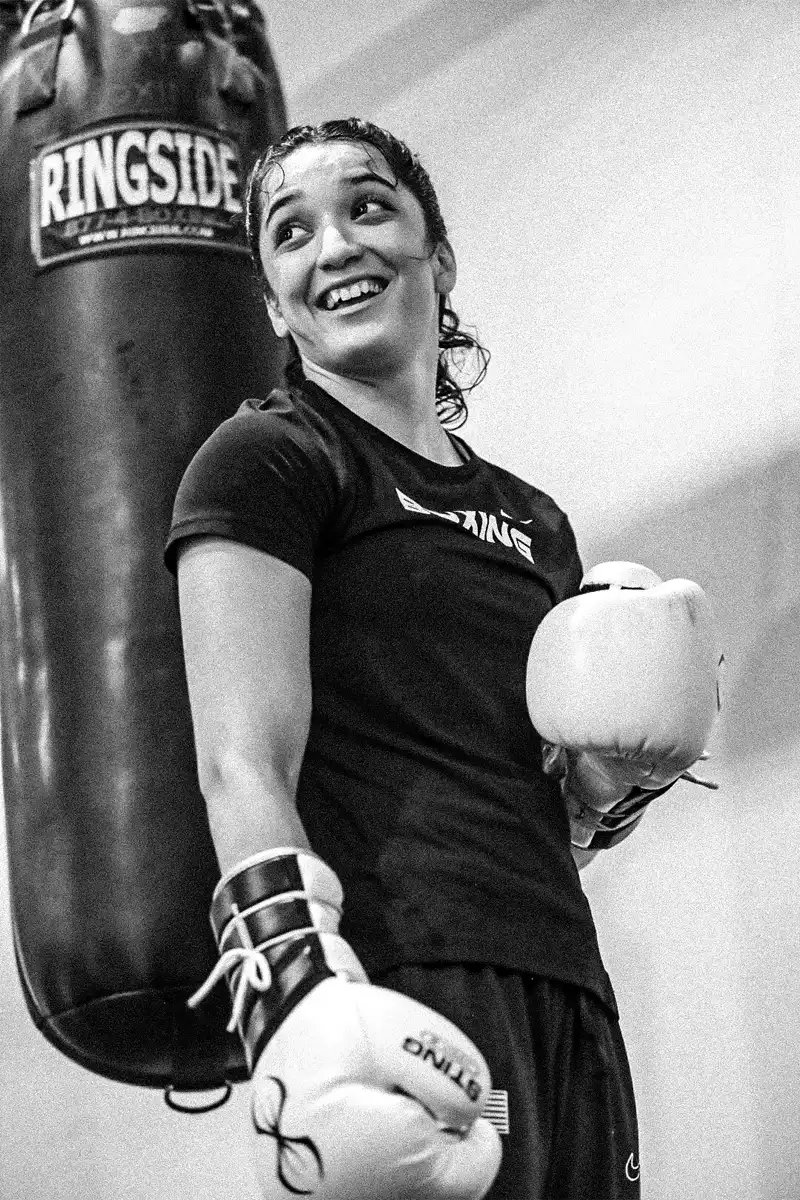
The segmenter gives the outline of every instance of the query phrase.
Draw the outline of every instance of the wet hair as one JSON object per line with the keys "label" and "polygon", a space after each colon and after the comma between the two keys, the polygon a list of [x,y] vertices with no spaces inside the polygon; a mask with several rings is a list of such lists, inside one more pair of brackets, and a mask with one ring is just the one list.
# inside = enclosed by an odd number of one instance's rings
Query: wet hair
{"label": "wet hair", "polygon": [[[298,148],[340,141],[355,142],[378,149],[395,177],[392,186],[403,184],[415,197],[422,208],[428,240],[432,246],[448,241],[447,231],[434,188],[427,172],[406,144],[387,131],[357,117],[327,121],[317,125],[294,126],[262,153],[251,170],[246,187],[245,204],[246,233],[259,285],[263,290],[267,286],[259,251],[259,239],[265,195],[264,185],[269,172]],[[436,408],[442,424],[454,428],[461,426],[468,416],[465,393],[478,386],[486,375],[490,354],[472,333],[461,327],[459,317],[449,304],[447,297],[441,296],[439,308],[439,353],[436,382]],[[286,369],[287,380],[294,384],[303,378],[297,345],[290,337],[290,359]],[[458,382],[454,376],[467,372],[469,359],[474,363],[471,382]]]}

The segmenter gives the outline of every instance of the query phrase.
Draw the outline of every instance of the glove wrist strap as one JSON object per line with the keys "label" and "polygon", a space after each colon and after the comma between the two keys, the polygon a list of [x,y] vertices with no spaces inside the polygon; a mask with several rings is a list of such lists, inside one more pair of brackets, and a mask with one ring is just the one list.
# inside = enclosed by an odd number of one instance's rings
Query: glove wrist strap
{"label": "glove wrist strap", "polygon": [[570,823],[572,844],[581,849],[593,851],[610,848],[617,845],[631,834],[639,824],[652,800],[664,794],[673,783],[654,791],[635,786],[623,800],[605,812],[599,811],[588,804],[570,805]]}
{"label": "glove wrist strap", "polygon": [[291,1010],[321,981],[339,974],[354,981],[367,979],[355,954],[337,932],[344,898],[337,875],[320,859],[310,853],[283,849],[254,856],[227,873],[220,881],[212,899],[210,919],[222,958],[206,983],[189,1001],[194,1007],[221,976],[225,974],[233,999],[233,1013],[229,1029],[238,1028],[251,1072],[269,1039]]}

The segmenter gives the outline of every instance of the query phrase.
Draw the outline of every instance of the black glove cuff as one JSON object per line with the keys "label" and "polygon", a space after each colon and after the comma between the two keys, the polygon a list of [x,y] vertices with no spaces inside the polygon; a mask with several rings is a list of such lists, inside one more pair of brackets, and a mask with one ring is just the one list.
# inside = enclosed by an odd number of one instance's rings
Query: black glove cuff
{"label": "black glove cuff", "polygon": [[589,805],[585,805],[585,811],[592,813],[598,828],[588,845],[578,847],[589,852],[612,848],[627,838],[639,824],[647,808],[652,801],[670,789],[675,783],[671,783],[662,788],[650,790],[635,786],[626,796],[607,812],[600,812]]}
{"label": "black glove cuff", "polygon": [[[242,972],[246,969],[246,951],[257,951],[267,963],[270,983],[266,991],[256,987],[246,987],[237,1024],[251,1070],[268,1041],[291,1010],[319,983],[335,974],[328,962],[319,935],[325,925],[332,934],[338,925],[340,894],[338,881],[323,863],[318,866],[333,883],[320,895],[308,895],[309,881],[304,876],[297,853],[291,852],[258,860],[231,874],[218,888],[212,901],[210,919],[221,956],[233,951],[231,965],[224,970],[232,997],[236,996]],[[332,912],[330,922],[311,912],[312,899],[317,903],[317,914],[327,908]],[[236,952],[245,952],[245,956],[236,960]]]}

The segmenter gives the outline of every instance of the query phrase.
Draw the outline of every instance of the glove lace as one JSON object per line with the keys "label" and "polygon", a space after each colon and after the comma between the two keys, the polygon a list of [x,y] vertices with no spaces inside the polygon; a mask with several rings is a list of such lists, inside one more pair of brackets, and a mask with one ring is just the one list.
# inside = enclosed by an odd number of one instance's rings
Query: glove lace
{"label": "glove lace", "polygon": [[243,939],[249,944],[224,951],[205,981],[187,1001],[187,1007],[196,1008],[223,977],[238,966],[241,967],[233,994],[233,1001],[231,1017],[226,1027],[229,1033],[235,1031],[241,1017],[249,987],[261,992],[266,992],[272,984],[272,973],[268,960],[262,951],[254,946],[244,921],[237,909],[234,913],[233,920]]}
{"label": "glove lace", "polygon": [[[712,790],[719,790],[719,784],[715,782],[701,778],[694,774],[690,769],[681,774],[681,778],[697,785],[705,787]],[[696,762],[703,762],[709,760],[710,756],[709,751],[703,751]]]}

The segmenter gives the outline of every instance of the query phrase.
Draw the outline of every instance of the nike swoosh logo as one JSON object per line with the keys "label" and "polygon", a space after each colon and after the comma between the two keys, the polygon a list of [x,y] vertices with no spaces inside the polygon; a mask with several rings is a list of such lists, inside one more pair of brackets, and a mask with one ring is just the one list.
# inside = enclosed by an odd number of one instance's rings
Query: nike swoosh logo
{"label": "nike swoosh logo", "polygon": [[625,1174],[627,1179],[632,1182],[639,1180],[640,1176],[640,1164],[632,1152],[628,1157],[625,1168]]}

